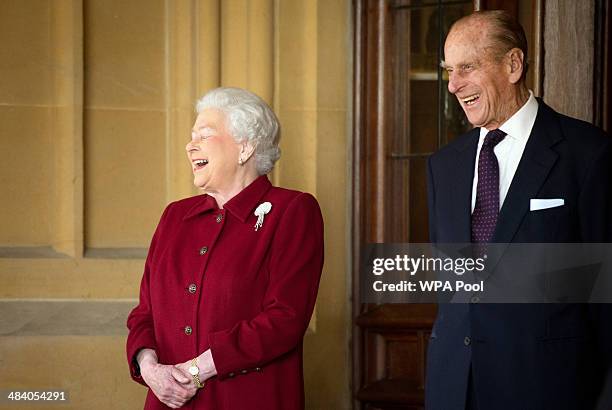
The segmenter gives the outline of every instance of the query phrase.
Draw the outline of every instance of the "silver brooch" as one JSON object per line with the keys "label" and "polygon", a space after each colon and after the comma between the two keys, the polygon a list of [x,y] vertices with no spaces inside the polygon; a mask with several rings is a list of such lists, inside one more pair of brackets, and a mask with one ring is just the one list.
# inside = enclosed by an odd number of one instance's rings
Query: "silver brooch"
{"label": "silver brooch", "polygon": [[254,227],[256,232],[257,230],[263,226],[264,219],[265,215],[269,213],[272,207],[272,206],[270,202],[264,202],[259,205],[256,209],[254,213],[254,215],[258,217],[257,221]]}

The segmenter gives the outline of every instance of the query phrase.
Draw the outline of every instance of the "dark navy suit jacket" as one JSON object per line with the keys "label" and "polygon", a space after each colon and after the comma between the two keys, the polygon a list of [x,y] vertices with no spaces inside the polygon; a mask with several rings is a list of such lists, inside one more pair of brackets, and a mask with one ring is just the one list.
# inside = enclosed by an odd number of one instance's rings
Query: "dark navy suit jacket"
{"label": "dark navy suit jacket", "polygon": [[[428,347],[426,394],[426,410],[464,410],[471,366],[475,394],[480,410],[573,409],[593,409],[599,395],[612,358],[612,317],[610,305],[566,304],[441,304]],[[534,126],[500,212],[493,242],[506,243],[612,242],[612,139],[590,124],[559,114],[538,99],[539,108]],[[473,129],[433,154],[428,160],[428,178],[430,238],[433,243],[469,243],[471,227],[471,197],[479,130]],[[531,198],[564,198],[565,206],[538,211],[529,211]]]}

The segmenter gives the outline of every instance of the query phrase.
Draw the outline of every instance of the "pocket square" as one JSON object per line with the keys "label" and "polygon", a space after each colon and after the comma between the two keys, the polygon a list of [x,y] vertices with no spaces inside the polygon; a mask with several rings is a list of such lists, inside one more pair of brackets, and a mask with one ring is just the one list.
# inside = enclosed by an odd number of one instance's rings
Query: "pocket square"
{"label": "pocket square", "polygon": [[559,207],[564,205],[564,199],[560,199],[530,199],[530,211],[534,211],[547,209],[552,208]]}

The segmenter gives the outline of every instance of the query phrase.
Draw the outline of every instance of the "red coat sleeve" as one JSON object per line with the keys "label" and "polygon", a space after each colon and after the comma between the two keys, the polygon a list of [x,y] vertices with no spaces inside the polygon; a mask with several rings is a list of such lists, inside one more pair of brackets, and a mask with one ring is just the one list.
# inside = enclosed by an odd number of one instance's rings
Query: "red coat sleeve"
{"label": "red coat sleeve", "polygon": [[274,236],[271,248],[269,284],[264,299],[262,311],[250,320],[240,321],[231,328],[209,334],[208,340],[219,378],[223,379],[233,372],[260,367],[298,346],[302,340],[308,325],[315,303],[323,262],[323,222],[319,206],[314,197],[309,194],[300,194],[291,201],[284,213]]}
{"label": "red coat sleeve", "polygon": [[162,216],[150,245],[141,282],[139,299],[139,303],[130,313],[127,320],[127,326],[129,330],[126,346],[127,356],[131,377],[139,383],[146,385],[140,374],[140,370],[136,361],[136,355],[141,349],[148,348],[155,350],[157,349],[150,299],[150,270],[155,252],[155,248],[167,214],[169,207],[167,207]]}

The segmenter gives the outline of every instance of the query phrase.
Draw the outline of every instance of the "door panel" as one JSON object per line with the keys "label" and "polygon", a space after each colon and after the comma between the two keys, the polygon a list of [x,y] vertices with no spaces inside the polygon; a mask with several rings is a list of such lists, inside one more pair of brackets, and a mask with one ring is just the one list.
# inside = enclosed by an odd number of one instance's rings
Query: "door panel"
{"label": "door panel", "polygon": [[[455,98],[446,92],[447,82],[439,65],[445,36],[452,22],[473,10],[473,1],[370,0],[357,2],[355,8],[356,44],[355,111],[356,125],[355,157],[357,161],[355,172],[356,225],[355,262],[358,267],[359,248],[365,243],[428,242],[426,167],[426,158],[451,139],[467,130],[469,126]],[[422,409],[424,398],[425,363],[427,344],[436,309],[434,305],[419,304],[407,305],[394,304],[372,305],[361,304],[358,299],[359,291],[358,275],[354,274],[354,301],[355,326],[354,331],[354,377],[355,407],[365,409]]]}

